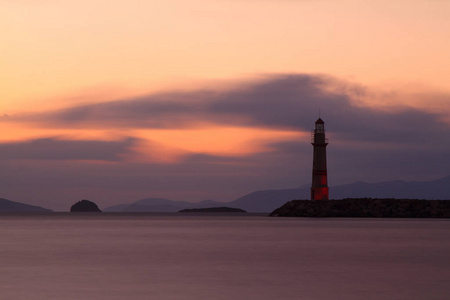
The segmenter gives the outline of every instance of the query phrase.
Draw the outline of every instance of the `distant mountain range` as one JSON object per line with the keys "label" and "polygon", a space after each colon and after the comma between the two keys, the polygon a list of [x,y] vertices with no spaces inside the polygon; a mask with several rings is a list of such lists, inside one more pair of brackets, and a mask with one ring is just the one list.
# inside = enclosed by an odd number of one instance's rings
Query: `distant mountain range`
{"label": "distant mountain range", "polygon": [[52,210],[47,209],[40,207],[12,201],[5,199],[0,198],[0,212],[52,212]]}
{"label": "distant mountain range", "polygon": [[210,200],[206,200],[201,202],[195,203],[183,201],[175,201],[162,198],[147,198],[134,202],[130,204],[121,204],[109,207],[102,210],[105,212],[177,212],[183,209],[196,208],[201,208],[220,207],[224,206],[224,202],[218,202]]}
{"label": "distant mountain range", "polygon": [[[177,212],[184,209],[220,207],[224,206],[242,209],[248,212],[271,212],[291,200],[310,199],[310,186],[303,186],[295,189],[286,189],[255,191],[230,202],[219,202],[208,200],[196,203],[181,201],[176,201],[160,198],[150,198],[141,200],[127,204],[120,204],[103,209],[104,212]],[[413,182],[397,181],[392,181],[376,183],[366,183],[361,181],[350,184],[330,187],[330,198],[334,199],[353,198],[387,198],[410,199],[450,200],[450,176],[436,180],[424,182],[412,181]],[[51,210],[40,207],[12,201],[0,198],[0,212],[51,212]]]}
{"label": "distant mountain range", "polygon": [[[224,206],[243,209],[249,212],[270,212],[281,206],[287,202],[296,199],[310,199],[310,186],[303,186],[295,189],[266,190],[253,192],[230,202],[218,202],[210,200],[194,203],[183,201],[176,201],[160,198],[150,198],[137,201],[130,204],[121,204],[105,208],[103,212],[176,212],[182,209],[218,207]],[[450,176],[448,176],[437,180],[424,182],[412,181],[414,182],[396,181],[373,183],[357,182],[340,186],[330,187],[330,197],[334,199],[353,198],[391,198],[441,200],[450,200]]]}

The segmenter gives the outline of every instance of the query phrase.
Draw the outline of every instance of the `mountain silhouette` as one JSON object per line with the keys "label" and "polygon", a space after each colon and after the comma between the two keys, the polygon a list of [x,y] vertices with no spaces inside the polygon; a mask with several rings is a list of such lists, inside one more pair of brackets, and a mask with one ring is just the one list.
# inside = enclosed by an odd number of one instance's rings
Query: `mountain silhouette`
{"label": "mountain silhouette", "polygon": [[[219,202],[208,200],[196,203],[184,201],[175,201],[159,198],[151,198],[140,200],[130,204],[121,204],[103,209],[106,212],[175,212],[182,209],[215,207],[228,206],[243,209],[249,212],[270,212],[287,202],[292,200],[305,199],[310,199],[310,189],[309,185],[305,185],[299,188],[293,189],[263,190],[250,193],[230,202]],[[367,183],[359,181],[351,184],[330,187],[330,199],[358,198],[387,198],[410,199],[445,200],[450,200],[450,175],[436,180],[424,182],[416,181],[407,182],[403,181],[390,181],[375,183]]]}
{"label": "mountain silhouette", "polygon": [[206,200],[196,203],[189,202],[185,201],[175,201],[167,199],[161,198],[147,198],[128,204],[121,204],[105,208],[103,211],[106,212],[177,212],[182,209],[197,208],[222,207],[224,203],[210,200]]}
{"label": "mountain silhouette", "polygon": [[30,205],[1,198],[0,199],[0,212],[52,212],[52,210],[43,208],[41,207]]}
{"label": "mountain silhouette", "polygon": [[401,181],[391,181],[375,183],[356,182],[352,184],[333,187],[330,191],[333,199],[335,199],[369,197],[374,198],[402,198],[417,199],[440,200],[450,200],[450,175],[436,180],[424,182],[414,181],[409,182]]}

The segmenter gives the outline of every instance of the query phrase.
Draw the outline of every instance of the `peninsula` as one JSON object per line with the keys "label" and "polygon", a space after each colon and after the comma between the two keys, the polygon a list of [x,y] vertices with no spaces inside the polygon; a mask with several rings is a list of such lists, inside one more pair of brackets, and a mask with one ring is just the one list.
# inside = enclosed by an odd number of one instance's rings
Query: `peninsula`
{"label": "peninsula", "polygon": [[43,208],[38,206],[29,205],[24,203],[17,202],[1,198],[0,199],[0,212],[6,212],[4,213],[15,212],[52,212],[52,210]]}
{"label": "peninsula", "polygon": [[185,209],[178,211],[183,213],[190,212],[218,212],[223,213],[221,212],[229,213],[231,212],[236,213],[234,212],[242,213],[246,213],[246,211],[242,209],[237,208],[223,207],[212,207],[210,208],[189,209]]}

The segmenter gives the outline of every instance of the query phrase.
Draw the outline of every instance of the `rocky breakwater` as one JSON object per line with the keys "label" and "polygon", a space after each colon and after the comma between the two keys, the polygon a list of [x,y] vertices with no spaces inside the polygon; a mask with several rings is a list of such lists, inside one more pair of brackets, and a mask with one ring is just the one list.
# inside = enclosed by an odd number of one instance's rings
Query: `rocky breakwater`
{"label": "rocky breakwater", "polygon": [[289,217],[351,217],[374,218],[450,218],[450,200],[427,200],[405,199],[383,199],[361,198],[348,198],[341,200],[322,200],[318,201],[304,200],[293,200],[285,204],[271,213],[270,216]]}

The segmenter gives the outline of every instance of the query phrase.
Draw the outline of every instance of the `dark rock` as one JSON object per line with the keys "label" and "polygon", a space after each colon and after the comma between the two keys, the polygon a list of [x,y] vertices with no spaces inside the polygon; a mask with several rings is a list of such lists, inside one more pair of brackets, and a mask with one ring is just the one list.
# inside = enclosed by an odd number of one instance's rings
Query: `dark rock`
{"label": "dark rock", "polygon": [[70,211],[73,212],[101,212],[101,211],[95,203],[88,200],[82,200],[72,205]]}
{"label": "dark rock", "polygon": [[246,211],[238,208],[222,207],[213,207],[209,208],[191,209],[185,209],[178,211],[181,212],[235,212],[246,213]]}
{"label": "dark rock", "polygon": [[427,200],[405,199],[383,199],[361,198],[348,198],[341,200],[322,200],[318,201],[304,200],[293,200],[285,204],[271,213],[270,216],[299,217],[362,217],[385,218],[450,218],[450,200]]}

